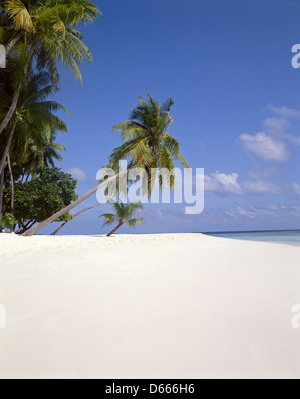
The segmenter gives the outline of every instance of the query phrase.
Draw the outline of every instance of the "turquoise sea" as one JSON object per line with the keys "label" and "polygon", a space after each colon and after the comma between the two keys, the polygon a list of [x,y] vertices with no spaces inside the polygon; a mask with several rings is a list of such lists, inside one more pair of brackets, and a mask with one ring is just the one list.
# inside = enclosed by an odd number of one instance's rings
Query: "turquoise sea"
{"label": "turquoise sea", "polygon": [[231,232],[209,233],[205,233],[206,235],[231,239],[243,240],[252,241],[271,242],[278,243],[287,244],[300,246],[300,230],[288,230],[286,231],[264,231],[242,232]]}

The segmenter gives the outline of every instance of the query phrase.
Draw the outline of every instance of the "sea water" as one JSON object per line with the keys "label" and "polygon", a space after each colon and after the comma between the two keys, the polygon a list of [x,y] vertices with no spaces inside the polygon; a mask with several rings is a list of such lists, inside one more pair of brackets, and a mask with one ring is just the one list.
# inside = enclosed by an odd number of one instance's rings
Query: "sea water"
{"label": "sea water", "polygon": [[242,232],[232,232],[210,233],[205,234],[216,237],[221,237],[223,238],[234,239],[252,241],[270,242],[277,243],[287,244],[300,246],[300,230],[289,230],[285,231],[264,231]]}

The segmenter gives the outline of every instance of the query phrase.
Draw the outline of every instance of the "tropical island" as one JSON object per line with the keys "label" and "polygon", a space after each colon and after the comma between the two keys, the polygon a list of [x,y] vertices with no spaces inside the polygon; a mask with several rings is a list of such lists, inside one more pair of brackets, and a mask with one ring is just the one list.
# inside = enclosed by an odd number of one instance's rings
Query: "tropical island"
{"label": "tropical island", "polygon": [[[192,135],[199,124],[209,132],[211,121],[193,102],[196,97],[190,77],[191,60],[183,48],[189,67],[182,63],[173,77],[171,64],[165,64],[164,51],[176,63],[176,42],[172,53],[168,51],[167,33],[162,25],[151,25],[152,42],[147,41],[147,28],[140,36],[135,33],[150,17],[138,20],[121,6],[114,4],[117,22],[102,14],[96,2],[85,0],[0,0],[0,46],[5,62],[0,71],[0,379],[66,379],[112,379],[300,378],[299,335],[295,321],[298,315],[300,277],[299,270],[299,231],[291,231],[299,215],[299,208],[293,202],[300,186],[294,182],[284,184],[285,194],[275,184],[264,180],[281,174],[275,167],[262,168],[256,159],[249,179],[240,183],[238,174],[229,172],[231,161],[238,155],[235,147],[230,147],[222,134],[210,138],[217,148],[205,156],[206,145]],[[273,136],[269,131],[252,136],[243,133],[236,142],[246,145],[250,160],[255,155],[265,162],[286,162],[292,157],[284,140],[297,145],[299,137],[289,133]],[[259,226],[261,221],[273,227],[275,212],[282,213],[289,230],[281,231],[276,244],[273,233],[266,233],[264,239],[257,239],[257,231],[243,239],[237,232],[228,238],[203,234],[205,220],[212,232],[230,219],[231,226]],[[186,194],[205,186],[208,193],[216,194],[226,204],[230,195],[234,196],[234,205],[220,210],[214,198],[209,197],[204,217],[185,212]],[[93,56],[88,43],[97,51],[98,67],[112,69],[117,63],[116,72],[104,76],[96,75],[104,91],[95,93],[82,112],[78,112],[85,102],[71,92],[89,88],[88,95],[93,91]],[[290,119],[299,117],[295,109],[270,107],[277,117],[269,118],[265,125],[274,130],[277,125],[291,127]],[[94,161],[93,149],[99,146],[98,166],[105,172],[95,181],[70,163],[78,160],[88,168]],[[118,92],[124,104],[118,99],[111,100],[107,84],[113,87],[115,78],[120,84],[131,84],[136,90],[137,101],[120,86]],[[166,204],[167,213],[149,203],[153,194],[160,200],[165,194],[174,196],[174,203]],[[193,176],[192,168],[202,168],[209,162],[228,171]],[[88,230],[91,223],[97,223],[97,233],[68,234],[79,219]],[[249,206],[246,196],[266,195],[267,205]],[[289,203],[271,204],[270,195],[290,195]],[[100,97],[109,104],[118,104],[113,110],[97,108]],[[147,4],[146,8],[154,20],[160,15],[156,6]],[[177,88],[178,78],[186,81],[187,91],[180,94]],[[124,26],[135,54],[126,51]],[[111,112],[108,126],[101,127],[103,114]],[[213,94],[201,100],[202,106],[218,96],[211,87]],[[180,22],[181,12],[170,11],[170,18]],[[154,82],[144,72],[151,63]],[[96,113],[92,122],[86,115],[89,107]],[[101,58],[100,46],[114,61]],[[128,201],[128,194],[135,190],[138,200]],[[191,177],[188,184],[180,180],[190,173]],[[168,68],[168,79],[158,79]],[[247,165],[243,154],[237,164]],[[124,11],[131,21],[127,26],[123,16]],[[175,171],[185,171],[178,181]],[[200,221],[197,228],[192,228],[192,220]],[[125,159],[127,168],[122,171],[120,166]],[[103,2],[108,14],[113,9]],[[210,12],[202,4],[204,16]],[[186,97],[188,92],[193,93],[193,100]],[[182,182],[183,189],[175,190]]]}

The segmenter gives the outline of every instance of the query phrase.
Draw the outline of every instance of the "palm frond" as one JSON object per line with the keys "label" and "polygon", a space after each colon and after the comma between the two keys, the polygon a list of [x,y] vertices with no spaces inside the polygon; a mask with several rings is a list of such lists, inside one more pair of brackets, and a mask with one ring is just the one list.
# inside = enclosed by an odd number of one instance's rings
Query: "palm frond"
{"label": "palm frond", "polygon": [[143,218],[135,218],[137,219],[132,219],[127,221],[127,222],[130,227],[134,227],[138,225],[139,224],[143,224],[145,222]]}
{"label": "palm frond", "polygon": [[[119,124],[114,127],[112,131],[119,131],[123,144],[113,150],[110,158],[110,162],[113,168],[117,167],[120,160],[125,159],[129,160],[129,167],[136,166],[143,167],[148,175],[148,180],[143,179],[143,191],[148,185],[148,194],[151,196],[155,183],[152,178],[151,169],[167,169],[171,172],[175,166],[175,161],[179,161],[184,167],[189,168],[188,163],[182,155],[179,141],[170,135],[167,130],[173,121],[171,113],[171,108],[174,104],[174,100],[170,97],[160,106],[147,92],[147,101],[140,97],[138,98],[139,104],[135,107],[130,116],[130,119]],[[174,186],[174,178],[171,173],[169,180],[161,177],[161,188],[167,181],[172,189]]]}
{"label": "palm frond", "polygon": [[116,215],[107,213],[105,214],[104,214],[98,217],[99,218],[103,218],[101,217],[105,218],[105,224],[104,222],[103,227],[112,225],[113,224],[117,222],[118,221]]}
{"label": "palm frond", "polygon": [[10,18],[11,18],[16,29],[21,29],[28,32],[35,32],[35,30],[33,22],[30,14],[28,10],[21,0],[9,0],[4,3],[5,10]]}

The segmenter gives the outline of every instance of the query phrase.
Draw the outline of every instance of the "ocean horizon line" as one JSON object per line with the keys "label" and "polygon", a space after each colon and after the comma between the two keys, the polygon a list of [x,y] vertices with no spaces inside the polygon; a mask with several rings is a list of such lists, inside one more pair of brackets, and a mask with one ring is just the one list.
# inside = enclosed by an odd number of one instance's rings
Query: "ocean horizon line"
{"label": "ocean horizon line", "polygon": [[300,234],[300,229],[281,229],[279,230],[249,230],[231,231],[222,231],[204,232],[198,232],[201,234],[242,234],[261,233],[277,233],[288,232],[295,233],[299,232]]}

